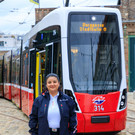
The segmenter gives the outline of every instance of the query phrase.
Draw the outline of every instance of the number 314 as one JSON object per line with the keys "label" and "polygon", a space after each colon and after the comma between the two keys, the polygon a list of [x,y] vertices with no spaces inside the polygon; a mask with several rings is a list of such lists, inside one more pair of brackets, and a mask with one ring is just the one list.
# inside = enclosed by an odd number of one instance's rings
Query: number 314
{"label": "number 314", "polygon": [[94,111],[104,111],[104,109],[103,105],[99,106],[95,105],[94,107]]}

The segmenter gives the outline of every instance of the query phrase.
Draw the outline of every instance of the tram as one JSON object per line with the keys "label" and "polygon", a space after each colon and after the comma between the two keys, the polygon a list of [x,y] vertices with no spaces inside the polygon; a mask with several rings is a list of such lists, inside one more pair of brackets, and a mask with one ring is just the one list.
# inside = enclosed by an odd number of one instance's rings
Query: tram
{"label": "tram", "polygon": [[45,76],[52,72],[58,74],[63,88],[63,92],[72,97],[76,104],[76,109],[78,122],[77,131],[79,133],[113,132],[117,132],[125,129],[127,109],[127,92],[125,68],[124,51],[123,37],[121,17],[119,10],[114,8],[92,7],[91,8],[85,7],[68,7],[66,8],[60,8],[53,11],[46,16],[37,24],[33,27],[31,31],[24,36],[23,40],[23,44],[18,53],[12,53],[12,71],[11,78],[13,77],[11,84],[11,100],[20,107],[25,114],[29,115],[31,111],[33,100],[41,94],[45,89]]}

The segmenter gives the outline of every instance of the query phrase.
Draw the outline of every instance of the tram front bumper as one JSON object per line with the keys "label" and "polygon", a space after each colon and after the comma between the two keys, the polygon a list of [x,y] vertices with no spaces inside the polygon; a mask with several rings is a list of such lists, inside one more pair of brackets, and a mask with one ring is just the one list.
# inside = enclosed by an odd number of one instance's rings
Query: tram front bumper
{"label": "tram front bumper", "polygon": [[111,132],[120,131],[124,129],[125,129],[126,123],[126,121],[127,109],[124,110],[119,112],[103,113],[83,113],[79,114],[79,113],[77,114],[78,120],[78,128],[77,126],[78,133],[88,133],[105,132]]}

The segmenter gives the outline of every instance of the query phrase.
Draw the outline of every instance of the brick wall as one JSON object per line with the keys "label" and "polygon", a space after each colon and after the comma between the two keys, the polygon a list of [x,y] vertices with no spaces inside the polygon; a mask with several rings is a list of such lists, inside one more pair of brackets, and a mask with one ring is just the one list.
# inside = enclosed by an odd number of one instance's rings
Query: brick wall
{"label": "brick wall", "polygon": [[36,24],[40,21],[41,21],[43,17],[47,15],[47,14],[55,9],[56,8],[36,8],[35,11],[35,24]]}
{"label": "brick wall", "polygon": [[119,8],[120,11],[122,15],[122,20],[128,20],[129,12],[128,13],[128,8],[127,7],[129,6],[129,2],[128,1],[130,0],[122,0],[121,3],[120,7]]}
{"label": "brick wall", "polygon": [[122,0],[121,2],[121,6],[119,8],[122,15],[123,27],[124,42],[125,56],[126,72],[127,79],[127,83],[128,85],[129,75],[129,52],[130,54],[129,49],[129,43],[128,38],[130,35],[135,36],[135,0]]}
{"label": "brick wall", "polygon": [[129,11],[129,20],[135,20],[135,0],[129,0],[128,13]]}

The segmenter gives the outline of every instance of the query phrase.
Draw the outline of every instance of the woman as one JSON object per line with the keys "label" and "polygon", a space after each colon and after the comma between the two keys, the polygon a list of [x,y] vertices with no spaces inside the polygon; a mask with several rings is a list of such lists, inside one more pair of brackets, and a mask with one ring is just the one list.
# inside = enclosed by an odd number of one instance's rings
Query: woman
{"label": "woman", "polygon": [[41,95],[37,98],[35,100],[33,104],[32,111],[30,115],[30,119],[29,124],[30,130],[29,132],[33,135],[74,135],[76,134],[76,130],[77,122],[75,110],[75,104],[73,100],[68,96],[67,95],[62,93],[59,89],[60,85],[60,81],[58,76],[56,74],[52,73],[51,73],[46,76],[46,84],[47,90]]}

